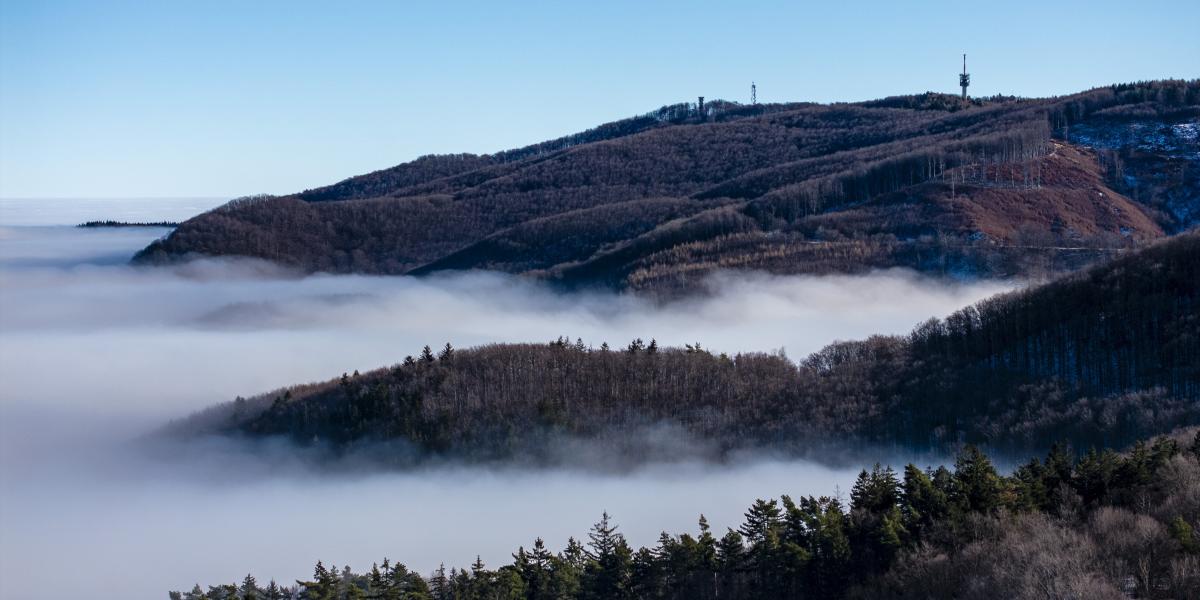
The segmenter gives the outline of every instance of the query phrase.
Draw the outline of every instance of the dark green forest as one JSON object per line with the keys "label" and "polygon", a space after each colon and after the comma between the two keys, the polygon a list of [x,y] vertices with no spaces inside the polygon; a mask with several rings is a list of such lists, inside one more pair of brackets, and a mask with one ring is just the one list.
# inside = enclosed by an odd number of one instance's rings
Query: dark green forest
{"label": "dark green forest", "polygon": [[246,256],[266,259],[304,271],[419,274],[451,269],[486,269],[528,274],[567,286],[604,285],[672,295],[693,290],[717,269],[752,269],[777,273],[846,273],[899,265],[933,273],[1038,276],[1068,271],[1195,225],[1200,209],[1200,169],[1195,138],[1185,134],[1200,115],[1200,81],[1161,81],[1103,87],[1069,96],[1043,99],[994,98],[965,101],[953,96],[928,94],[852,104],[739,105],[735,103],[679,104],[563,138],[495,154],[431,156],[294,195],[245,197],[193,218],[137,255],[136,263],[163,263],[199,256]]}
{"label": "dark green forest", "polygon": [[972,445],[962,448],[952,467],[922,468],[909,463],[900,472],[878,464],[861,472],[846,499],[836,496],[755,499],[739,528],[714,532],[701,514],[696,533],[662,534],[656,545],[633,549],[610,514],[605,513],[580,542],[573,538],[556,553],[539,538],[513,552],[511,563],[490,568],[478,559],[468,567],[442,567],[424,576],[386,558],[362,573],[318,562],[311,578],[282,586],[271,580],[264,588],[249,574],[241,582],[170,593],[172,600],[273,600],[295,597],[314,600],[387,599],[418,600],[719,599],[958,598],[965,600],[1004,597],[1115,599],[1124,598],[1200,598],[1200,432],[1192,430],[1137,443],[1124,453],[1092,449],[1079,455],[1056,444],[1043,459],[1029,459],[1006,476],[999,473],[987,455]]}
{"label": "dark green forest", "polygon": [[799,454],[840,449],[892,447],[944,450],[969,442],[1014,452],[1042,451],[1059,439],[1085,446],[1117,447],[1200,420],[1200,233],[1186,233],[1055,281],[991,298],[941,319],[918,324],[908,336],[877,336],[861,341],[835,343],[797,362],[776,354],[750,353],[731,356],[707,351],[700,342],[681,348],[660,347],[655,340],[596,346],[564,337],[546,344],[499,344],[468,349],[428,348],[392,366],[225,403],[174,424],[166,432],[173,438],[212,434],[257,439],[286,437],[302,445],[344,453],[381,445],[383,459],[400,465],[432,456],[553,463],[560,458],[563,441],[587,440],[611,456],[627,455],[642,460],[674,459],[665,438],[678,439],[690,451],[718,459],[735,450],[765,448]]}

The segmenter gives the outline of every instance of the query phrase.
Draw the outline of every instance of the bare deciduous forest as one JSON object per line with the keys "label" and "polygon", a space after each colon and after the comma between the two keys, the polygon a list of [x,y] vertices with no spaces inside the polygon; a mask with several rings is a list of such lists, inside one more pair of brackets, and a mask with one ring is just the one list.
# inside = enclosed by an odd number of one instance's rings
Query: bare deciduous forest
{"label": "bare deciduous forest", "polygon": [[136,261],[158,263],[199,255],[260,257],[308,271],[394,274],[477,268],[530,274],[569,285],[601,284],[670,294],[692,290],[705,275],[722,268],[754,269],[778,273],[845,273],[898,265],[929,272],[1038,276],[1068,271],[1196,224],[1200,171],[1190,130],[1200,112],[1200,81],[1158,81],[1099,88],[1071,96],[1045,99],[995,98],[968,100],[932,93],[854,104],[739,105],[735,103],[680,104],[567,137],[492,155],[436,155],[287,197],[247,197],[193,218],[140,253]]}
{"label": "bare deciduous forest", "polygon": [[[1112,448],[1200,421],[1200,234],[1186,233],[1053,282],[993,298],[917,326],[910,335],[835,343],[797,363],[776,354],[713,355],[699,343],[683,348],[659,348],[654,340],[598,347],[564,337],[547,344],[501,344],[462,350],[430,347],[394,366],[227,403],[173,425],[174,432],[285,436],[303,444],[327,444],[339,451],[380,442],[401,442],[420,456],[438,454],[476,459],[553,459],[556,440],[581,437],[634,456],[647,452],[633,431],[666,424],[715,453],[759,447],[808,451],[848,440],[853,445],[878,444],[943,449],[973,442],[998,448],[1041,451],[1057,441]],[[389,453],[394,461],[412,461],[410,453]]]}

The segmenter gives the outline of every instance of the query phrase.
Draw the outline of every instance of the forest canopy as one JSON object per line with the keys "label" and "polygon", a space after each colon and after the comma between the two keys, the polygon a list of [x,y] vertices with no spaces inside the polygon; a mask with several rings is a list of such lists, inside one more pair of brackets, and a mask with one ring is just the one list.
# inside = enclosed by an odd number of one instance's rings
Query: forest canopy
{"label": "forest canopy", "polygon": [[240,199],[191,219],[138,254],[136,262],[163,263],[198,255],[260,257],[310,272],[419,274],[448,269],[487,269],[528,274],[567,285],[608,285],[670,294],[692,290],[703,277],[719,269],[750,269],[779,273],[846,273],[899,265],[932,273],[1037,276],[1069,271],[1196,225],[1200,209],[1200,141],[1190,133],[1200,117],[1200,81],[1158,81],[1099,88],[1069,96],[1044,99],[993,98],[967,101],[931,93],[855,104],[789,104],[744,106],[726,102],[672,106],[556,140],[491,155],[435,155],[291,196]]}
{"label": "forest canopy", "polygon": [[402,466],[434,454],[479,460],[560,461],[563,440],[588,440],[610,455],[656,460],[663,436],[676,436],[692,450],[717,459],[733,451],[762,448],[798,453],[894,444],[918,449],[947,449],[968,442],[1009,450],[1041,451],[1060,439],[1082,446],[1115,447],[1200,421],[1200,233],[1189,232],[1059,280],[995,297],[915,327],[911,334],[832,344],[796,363],[779,354],[749,353],[732,356],[711,352],[698,343],[681,348],[660,347],[653,338],[611,347],[562,337],[547,344],[497,344],[468,349],[427,347],[393,366],[225,403],[172,425],[166,433],[174,438],[213,434],[260,439],[280,437],[342,453],[384,444],[383,461]]}
{"label": "forest canopy", "polygon": [[274,600],[296,597],[310,600],[391,599],[415,600],[566,599],[703,599],[993,598],[999,589],[1012,598],[1187,598],[1200,596],[1200,499],[1195,492],[1200,475],[1200,431],[1192,429],[1136,443],[1123,453],[1093,449],[1080,453],[1057,444],[1042,458],[1029,459],[1004,476],[986,454],[972,445],[962,448],[951,467],[922,468],[910,463],[900,470],[878,464],[862,470],[848,495],[755,499],[738,528],[715,532],[702,514],[695,533],[662,534],[656,545],[634,549],[625,539],[614,516],[604,513],[583,539],[572,538],[556,553],[539,538],[513,552],[512,562],[491,568],[478,558],[468,567],[442,566],[425,576],[386,558],[362,572],[317,562],[312,577],[281,585],[272,580],[264,586],[251,575],[236,583],[169,593],[173,600]]}

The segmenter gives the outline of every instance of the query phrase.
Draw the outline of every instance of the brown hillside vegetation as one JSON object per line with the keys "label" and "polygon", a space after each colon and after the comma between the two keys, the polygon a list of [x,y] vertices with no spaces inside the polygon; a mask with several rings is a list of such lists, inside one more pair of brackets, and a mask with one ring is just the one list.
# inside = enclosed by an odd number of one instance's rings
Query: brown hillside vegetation
{"label": "brown hillside vegetation", "polygon": [[[1188,130],[1200,115],[1200,82],[1164,81],[1101,88],[1063,98],[962,100],[933,94],[857,104],[741,106],[718,101],[699,113],[694,106],[677,105],[561,139],[498,154],[434,156],[292,196],[244,198],[189,220],[138,255],[138,262],[162,262],[200,255],[260,257],[315,272],[423,273],[444,269],[486,268],[539,275],[566,283],[601,283],[668,290],[693,286],[696,277],[716,267],[756,268],[779,272],[850,272],[874,267],[907,266],[923,270],[1006,275],[1065,270],[1195,224],[1199,201],[1194,193],[1196,140]],[[1181,165],[1163,177],[1153,165]],[[1109,134],[1134,123],[1133,135]]]}
{"label": "brown hillside vegetation", "polygon": [[1112,447],[1200,420],[1200,233],[1188,233],[1107,263],[1035,288],[999,296],[917,327],[911,335],[832,344],[797,364],[774,354],[716,355],[697,346],[665,348],[638,340],[616,350],[560,340],[547,344],[508,344],[424,353],[392,367],[230,403],[178,424],[173,431],[279,436],[346,449],[377,441],[395,442],[425,452],[458,454],[474,458],[556,459],[554,449],[565,439],[586,439],[645,460],[662,454],[663,431],[644,437],[635,433],[665,427],[715,453],[756,446],[799,452],[834,443],[880,443],[940,449],[966,441],[1013,448],[1045,448],[1058,439]]}

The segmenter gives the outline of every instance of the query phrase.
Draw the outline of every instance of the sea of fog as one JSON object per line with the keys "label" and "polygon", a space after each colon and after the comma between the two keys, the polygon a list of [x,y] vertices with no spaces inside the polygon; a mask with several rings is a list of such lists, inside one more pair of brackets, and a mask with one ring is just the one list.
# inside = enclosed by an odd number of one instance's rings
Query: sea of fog
{"label": "sea of fog", "polygon": [[[614,293],[561,294],[521,278],[483,272],[432,277],[296,276],[261,262],[209,260],[175,267],[132,268],[127,257],[167,229],[77,229],[70,225],[86,220],[176,221],[218,204],[220,200],[0,200],[0,597],[163,597],[167,590],[239,580],[250,569],[260,581],[307,578],[316,559],[361,570],[386,556],[426,573],[440,564],[466,566],[479,555],[492,566],[511,560],[510,553],[540,535],[556,551],[609,510],[633,544],[652,544],[661,531],[693,531],[702,512],[718,532],[737,525],[755,497],[836,493],[848,489],[856,471],[808,462],[748,458],[739,463],[650,465],[625,473],[521,470],[445,465],[408,472],[317,472],[276,452],[268,456],[234,448],[203,447],[156,456],[136,439],[168,420],[233,397],[394,363],[428,345],[551,340],[561,335],[616,346],[638,337],[672,346],[698,342],[718,352],[785,350],[794,360],[835,340],[909,331],[918,321],[944,314],[1009,287],[995,282],[946,284],[898,271],[855,277],[781,277],[733,274],[715,279],[707,297],[664,305]],[[879,457],[898,464],[907,457]]]}

